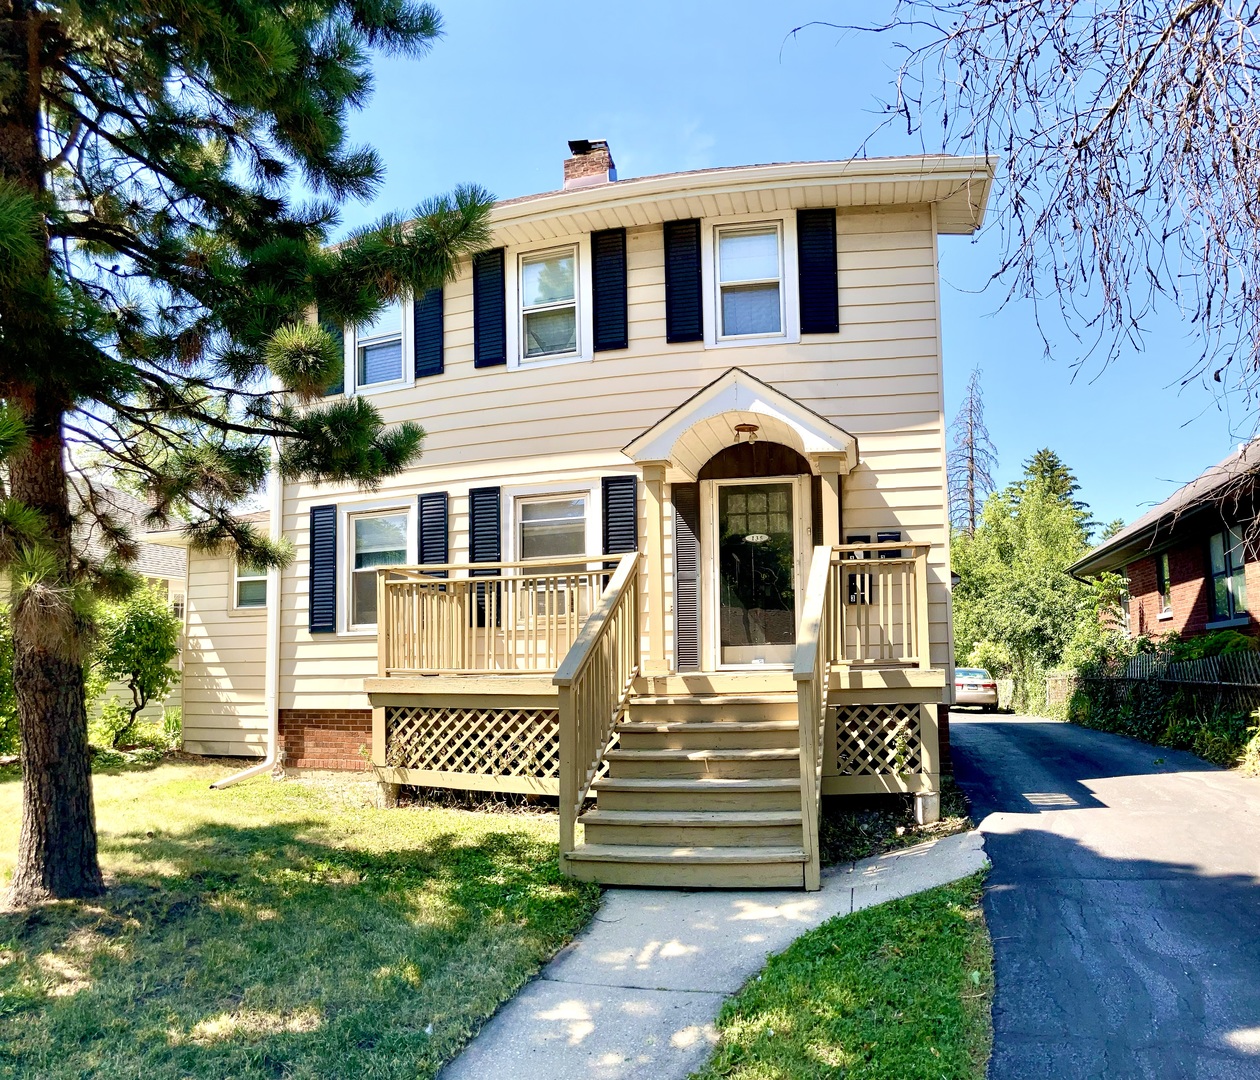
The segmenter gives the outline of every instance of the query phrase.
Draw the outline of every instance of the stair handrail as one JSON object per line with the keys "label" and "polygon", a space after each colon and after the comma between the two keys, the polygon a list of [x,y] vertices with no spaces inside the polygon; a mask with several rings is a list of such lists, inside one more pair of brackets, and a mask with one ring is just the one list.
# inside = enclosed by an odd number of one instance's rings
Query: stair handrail
{"label": "stair handrail", "polygon": [[560,866],[567,871],[567,856],[575,847],[576,825],[582,804],[604,763],[604,757],[614,738],[615,726],[624,714],[639,667],[640,649],[639,598],[639,553],[623,554],[599,601],[553,677],[558,695],[560,750],[559,807],[560,813]]}
{"label": "stair handrail", "polygon": [[817,546],[812,557],[798,630],[793,674],[797,690],[803,846],[805,852],[804,883],[806,890],[820,889],[821,859],[819,836],[824,737],[833,644],[834,616],[841,576],[837,570],[836,550],[829,546]]}

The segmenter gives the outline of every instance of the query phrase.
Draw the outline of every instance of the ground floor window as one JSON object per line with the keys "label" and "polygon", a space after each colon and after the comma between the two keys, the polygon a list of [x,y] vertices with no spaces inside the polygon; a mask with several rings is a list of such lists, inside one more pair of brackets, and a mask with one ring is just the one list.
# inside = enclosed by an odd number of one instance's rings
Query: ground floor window
{"label": "ground floor window", "polygon": [[378,567],[404,564],[406,560],[408,528],[408,516],[406,512],[395,511],[357,515],[350,518],[352,554],[349,621],[352,627],[358,628],[375,626],[378,618],[376,580]]}
{"label": "ground floor window", "polygon": [[517,500],[518,553],[521,560],[541,560],[586,555],[587,515],[587,496],[581,493],[565,495],[522,498]]}
{"label": "ground floor window", "polygon": [[240,608],[248,608],[265,607],[267,602],[267,569],[246,563],[237,563],[235,571],[235,607]]}
{"label": "ground floor window", "polygon": [[1210,595],[1212,614],[1215,619],[1231,619],[1247,614],[1247,608],[1245,584],[1245,558],[1243,537],[1240,529],[1230,528],[1212,536],[1209,541],[1209,559],[1212,584]]}

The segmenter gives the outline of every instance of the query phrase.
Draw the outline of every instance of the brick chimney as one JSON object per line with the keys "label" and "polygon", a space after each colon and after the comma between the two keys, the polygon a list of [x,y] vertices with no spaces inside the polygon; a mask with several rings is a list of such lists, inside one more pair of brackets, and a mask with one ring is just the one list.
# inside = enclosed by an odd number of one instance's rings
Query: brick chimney
{"label": "brick chimney", "polygon": [[568,143],[572,156],[564,160],[564,189],[568,190],[589,187],[617,180],[614,164],[606,140],[572,140]]}

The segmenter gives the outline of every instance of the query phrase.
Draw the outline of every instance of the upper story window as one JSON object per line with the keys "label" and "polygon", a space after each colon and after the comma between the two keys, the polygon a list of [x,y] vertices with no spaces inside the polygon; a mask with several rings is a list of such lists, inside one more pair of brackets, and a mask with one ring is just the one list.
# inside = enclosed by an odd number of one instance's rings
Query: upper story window
{"label": "upper story window", "polygon": [[403,305],[398,301],[384,308],[372,322],[355,328],[355,381],[358,388],[401,381],[403,373]]}
{"label": "upper story window", "polygon": [[1172,614],[1170,563],[1169,553],[1165,552],[1160,554],[1157,558],[1156,568],[1157,574],[1157,588],[1159,596],[1160,612],[1161,616]]}
{"label": "upper story window", "polygon": [[522,256],[520,260],[520,353],[522,361],[574,355],[578,352],[578,306],[577,301],[578,251],[576,245],[562,249]]}
{"label": "upper story window", "polygon": [[1216,619],[1231,619],[1243,616],[1247,613],[1245,582],[1245,548],[1241,530],[1233,527],[1212,536],[1209,541],[1209,556],[1211,579],[1211,590],[1210,595],[1212,616]]}
{"label": "upper story window", "polygon": [[408,513],[404,511],[359,514],[350,518],[351,570],[349,622],[352,628],[373,627],[377,622],[377,567],[405,564],[408,544]]}
{"label": "upper story window", "polygon": [[783,267],[781,230],[778,224],[720,227],[716,231],[716,261],[718,338],[730,338],[782,335],[784,326]]}
{"label": "upper story window", "polygon": [[252,608],[265,607],[267,602],[267,569],[241,563],[237,563],[235,569],[235,583],[234,588],[235,604],[236,608]]}

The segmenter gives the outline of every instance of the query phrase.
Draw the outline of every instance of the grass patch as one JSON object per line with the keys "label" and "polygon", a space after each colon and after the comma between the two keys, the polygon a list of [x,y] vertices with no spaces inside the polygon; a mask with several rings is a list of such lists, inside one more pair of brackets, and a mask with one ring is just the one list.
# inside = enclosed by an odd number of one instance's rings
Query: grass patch
{"label": "grass patch", "polygon": [[[477,813],[445,808],[374,809],[366,785],[252,781],[217,793],[207,789],[227,768],[186,762],[94,776],[102,864],[112,888],[102,901],[47,905],[24,913],[0,913],[0,1077],[279,1077],[432,1077],[503,1001],[588,920],[598,903],[598,888],[559,877],[555,814]],[[20,783],[12,772],[0,777],[0,883],[9,877],[17,842]]]}
{"label": "grass patch", "polygon": [[708,1064],[692,1080],[818,1080],[843,1076],[849,1080],[982,1080],[991,1047],[992,956],[980,905],[983,873],[959,882],[832,920],[794,942],[724,1006],[718,1020],[721,1040]]}
{"label": "grass patch", "polygon": [[915,823],[913,796],[892,794],[862,797],[834,796],[824,798],[820,827],[820,846],[823,865],[843,864],[967,830],[973,827],[966,798],[951,776],[942,776],[941,781],[941,813],[938,822],[921,826]]}

